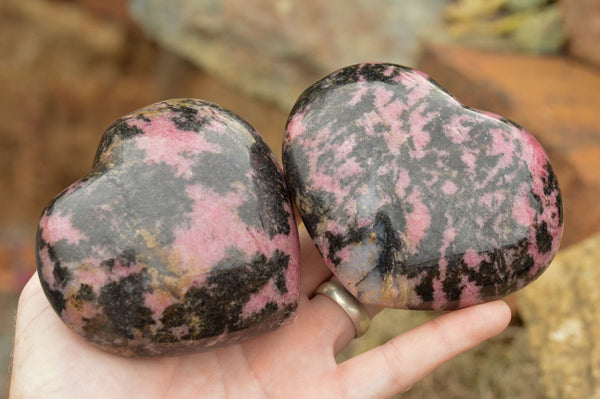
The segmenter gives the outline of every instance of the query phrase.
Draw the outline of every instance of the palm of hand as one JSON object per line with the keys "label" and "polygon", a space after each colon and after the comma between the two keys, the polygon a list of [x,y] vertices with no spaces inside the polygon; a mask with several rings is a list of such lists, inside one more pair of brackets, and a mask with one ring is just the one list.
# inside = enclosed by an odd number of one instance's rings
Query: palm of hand
{"label": "palm of hand", "polygon": [[[327,279],[331,274],[324,265],[306,233],[302,230],[303,287],[295,322],[268,334],[242,343],[205,352],[176,357],[142,359],[121,357],[100,351],[64,326],[46,300],[37,277],[33,276],[21,295],[17,317],[11,396],[15,398],[176,398],[180,399],[201,397],[206,398],[385,398],[406,390],[444,361],[502,331],[510,319],[510,313],[504,302],[493,302],[445,314],[370,351],[338,365],[334,356],[354,337],[354,326],[338,305],[321,295],[308,299],[319,283]],[[368,309],[373,315],[378,309]]]}

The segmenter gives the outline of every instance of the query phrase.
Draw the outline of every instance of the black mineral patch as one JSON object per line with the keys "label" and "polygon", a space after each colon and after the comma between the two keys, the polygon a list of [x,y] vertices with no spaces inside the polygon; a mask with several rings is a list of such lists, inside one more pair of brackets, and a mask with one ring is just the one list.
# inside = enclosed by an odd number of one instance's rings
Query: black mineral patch
{"label": "black mineral patch", "polygon": [[255,172],[253,176],[253,183],[255,191],[257,195],[258,206],[257,213],[261,218],[262,224],[271,238],[278,234],[290,235],[290,228],[288,220],[289,216],[285,206],[290,200],[282,175],[277,166],[270,157],[271,151],[263,140],[257,140],[252,146],[250,150],[250,158],[252,167]]}
{"label": "black mineral patch", "polygon": [[548,231],[548,226],[546,221],[542,221],[539,227],[536,232],[536,241],[538,248],[541,253],[545,253],[549,252],[552,248],[552,235]]}
{"label": "black mineral patch", "polygon": [[94,156],[93,168],[100,167],[99,162],[100,158],[111,146],[117,139],[126,140],[145,133],[139,128],[128,124],[126,118],[121,118],[109,126],[102,137],[99,144],[95,157]]}
{"label": "black mineral patch", "polygon": [[258,254],[248,262],[241,253],[234,254],[218,263],[211,272],[204,286],[190,288],[186,293],[182,301],[166,308],[161,319],[164,326],[157,335],[157,339],[162,342],[169,342],[177,340],[170,331],[172,327],[187,326],[189,333],[180,339],[187,340],[196,340],[218,336],[223,333],[237,331],[250,327],[259,321],[263,321],[281,314],[282,310],[274,303],[270,303],[260,312],[248,318],[241,318],[243,308],[252,296],[265,286],[272,277],[282,275],[286,271],[290,256],[277,250],[269,260],[263,254]]}
{"label": "black mineral patch", "polygon": [[388,215],[383,212],[378,212],[375,217],[375,220],[373,228],[375,233],[375,239],[381,250],[376,267],[382,276],[390,275],[392,272],[401,271],[404,269],[404,265],[399,261],[398,256],[404,252],[404,246],[399,238],[395,228],[394,228]]}
{"label": "black mineral patch", "polygon": [[79,289],[76,295],[76,299],[84,301],[92,301],[96,299],[96,296],[92,289],[92,287],[86,284],[81,284]]}
{"label": "black mineral patch", "polygon": [[119,281],[110,283],[104,286],[101,290],[98,298],[98,302],[102,307],[104,313],[108,319],[120,333],[131,339],[135,331],[147,332],[150,325],[154,324],[152,317],[152,310],[146,307],[144,303],[144,294],[152,291],[151,282],[151,277],[144,269],[142,272],[130,275]]}
{"label": "black mineral patch", "polygon": [[189,106],[188,106],[182,104],[178,105],[169,105],[168,108],[178,114],[171,119],[180,130],[197,132],[207,123],[207,119],[203,117],[198,117],[198,110]]}

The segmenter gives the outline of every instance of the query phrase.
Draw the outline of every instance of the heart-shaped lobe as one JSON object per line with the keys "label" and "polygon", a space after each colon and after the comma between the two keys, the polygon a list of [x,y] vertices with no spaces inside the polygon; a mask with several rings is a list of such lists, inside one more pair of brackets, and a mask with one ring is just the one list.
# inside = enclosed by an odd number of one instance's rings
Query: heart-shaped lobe
{"label": "heart-shaped lobe", "polygon": [[300,265],[298,235],[291,204],[281,171],[273,154],[260,136],[249,124],[230,112],[210,103],[191,99],[178,99],[161,102],[131,113],[110,126],[101,140],[91,173],[69,187],[50,202],[43,212],[38,229],[37,266],[43,288],[54,309],[69,327],[105,350],[128,356],[150,356],[188,353],[242,340],[271,330],[288,321],[296,309],[300,285]]}
{"label": "heart-shaped lobe", "polygon": [[513,123],[500,117],[466,108],[421,72],[392,64],[361,64],[339,70],[311,86],[301,95],[289,116],[283,150],[285,176],[294,199],[308,230],[329,267],[347,289],[364,302],[389,307],[415,309],[453,309],[499,298],[523,287],[543,273],[557,251],[562,233],[561,198],[556,178],[542,148],[532,136]]}

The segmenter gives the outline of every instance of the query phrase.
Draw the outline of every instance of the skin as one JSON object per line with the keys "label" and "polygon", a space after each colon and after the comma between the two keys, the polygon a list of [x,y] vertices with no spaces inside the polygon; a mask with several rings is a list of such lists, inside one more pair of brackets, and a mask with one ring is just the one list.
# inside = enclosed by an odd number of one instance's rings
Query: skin
{"label": "skin", "polygon": [[[332,276],[305,231],[301,228],[301,240],[303,267],[302,292],[295,321],[269,334],[238,344],[206,352],[167,358],[126,358],[103,352],[86,342],[62,323],[45,298],[36,275],[31,278],[21,294],[17,313],[16,334],[10,395],[11,399],[42,398],[194,398],[386,398],[404,392],[445,361],[500,333],[510,321],[510,310],[503,301],[491,302],[444,314],[369,351],[340,364],[336,364],[335,357],[354,337],[354,328],[349,318],[338,305],[323,295],[311,296],[318,285]],[[376,314],[380,308],[368,308],[370,315]]]}

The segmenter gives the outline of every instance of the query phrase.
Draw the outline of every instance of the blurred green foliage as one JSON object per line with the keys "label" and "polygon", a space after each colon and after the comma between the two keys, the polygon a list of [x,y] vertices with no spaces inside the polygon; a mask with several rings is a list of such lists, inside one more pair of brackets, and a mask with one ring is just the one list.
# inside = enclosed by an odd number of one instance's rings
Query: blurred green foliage
{"label": "blurred green foliage", "polygon": [[490,50],[518,51],[535,54],[545,54],[559,52],[565,44],[566,36],[562,27],[561,14],[558,2],[553,0],[457,0],[450,3],[445,10],[445,23],[447,33],[451,41]]}

